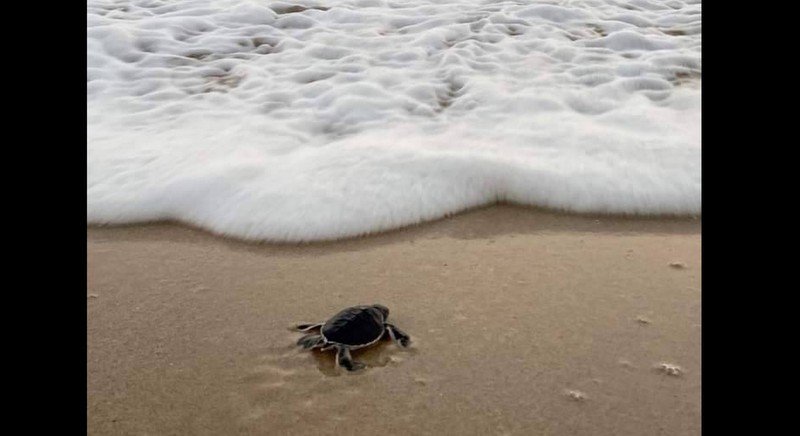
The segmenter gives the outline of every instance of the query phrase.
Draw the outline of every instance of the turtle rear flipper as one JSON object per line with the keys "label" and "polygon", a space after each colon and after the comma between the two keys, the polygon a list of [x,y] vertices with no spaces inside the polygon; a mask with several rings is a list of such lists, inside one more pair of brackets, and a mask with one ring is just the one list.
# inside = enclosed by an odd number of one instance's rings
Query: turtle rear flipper
{"label": "turtle rear flipper", "polygon": [[324,323],[304,323],[302,324],[298,324],[293,328],[297,331],[301,331],[303,332],[312,330],[318,328],[322,327]]}
{"label": "turtle rear flipper", "polygon": [[410,346],[411,340],[410,336],[395,326],[387,323],[386,325],[386,329],[393,341],[403,348],[406,348]]}
{"label": "turtle rear flipper", "polygon": [[338,346],[337,351],[336,362],[338,366],[344,367],[347,371],[356,371],[364,368],[366,366],[362,363],[353,361],[352,358],[349,347]]}
{"label": "turtle rear flipper", "polygon": [[309,349],[318,348],[324,346],[325,342],[324,338],[321,335],[313,334],[311,335],[307,335],[302,337],[297,341],[297,345],[301,346],[305,349]]}

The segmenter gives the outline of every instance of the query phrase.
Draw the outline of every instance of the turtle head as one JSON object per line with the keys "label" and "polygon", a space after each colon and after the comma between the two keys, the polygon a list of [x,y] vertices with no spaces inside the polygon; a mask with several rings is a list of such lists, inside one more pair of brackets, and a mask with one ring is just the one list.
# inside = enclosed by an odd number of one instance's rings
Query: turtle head
{"label": "turtle head", "polygon": [[379,304],[375,304],[371,306],[383,314],[384,321],[388,317],[389,313],[389,309],[385,306]]}

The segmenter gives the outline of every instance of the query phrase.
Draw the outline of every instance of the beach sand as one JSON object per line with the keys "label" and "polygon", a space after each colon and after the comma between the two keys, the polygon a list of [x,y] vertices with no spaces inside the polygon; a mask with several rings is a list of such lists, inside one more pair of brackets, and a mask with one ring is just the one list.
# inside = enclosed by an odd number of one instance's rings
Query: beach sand
{"label": "beach sand", "polygon": [[[88,229],[88,434],[303,435],[351,434],[556,435],[700,435],[701,345],[701,237],[699,220],[577,216],[509,206],[495,206],[384,234],[343,241],[298,245],[255,244],[232,240],[175,224],[162,224]],[[353,355],[369,367],[356,374],[335,371],[332,353],[302,352],[293,345],[301,335],[288,329],[297,322],[322,321],[345,306],[381,303],[391,308],[390,320],[412,336],[412,348],[405,351],[388,342]]]}

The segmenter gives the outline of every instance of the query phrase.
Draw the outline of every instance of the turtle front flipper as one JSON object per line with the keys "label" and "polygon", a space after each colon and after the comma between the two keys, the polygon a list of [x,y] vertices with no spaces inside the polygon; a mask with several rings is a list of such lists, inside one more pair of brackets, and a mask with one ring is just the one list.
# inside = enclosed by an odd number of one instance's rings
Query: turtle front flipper
{"label": "turtle front flipper", "polygon": [[356,371],[364,368],[366,366],[362,363],[353,361],[352,358],[349,347],[342,346],[338,346],[337,349],[336,362],[337,366],[343,367],[349,371]]}
{"label": "turtle front flipper", "polygon": [[294,327],[295,330],[303,332],[312,330],[318,328],[322,327],[324,323],[313,323],[315,324],[307,323],[302,323],[304,324],[299,324]]}
{"label": "turtle front flipper", "polygon": [[386,323],[385,325],[388,332],[393,341],[403,348],[406,348],[410,346],[411,340],[410,336],[392,324]]}
{"label": "turtle front flipper", "polygon": [[312,335],[307,335],[302,337],[297,341],[297,345],[301,346],[305,349],[310,349],[322,347],[326,344],[325,339],[320,335],[314,334],[310,334]]}

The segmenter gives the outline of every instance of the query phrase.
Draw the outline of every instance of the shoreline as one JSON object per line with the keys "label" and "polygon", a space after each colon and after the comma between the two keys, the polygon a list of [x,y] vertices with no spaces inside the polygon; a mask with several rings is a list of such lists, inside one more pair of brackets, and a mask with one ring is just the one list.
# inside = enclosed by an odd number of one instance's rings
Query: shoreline
{"label": "shoreline", "polygon": [[[436,234],[454,226],[464,231],[463,217],[481,220],[492,211],[500,211],[509,222],[500,224],[504,229],[484,229],[485,234],[500,233],[504,231],[520,231],[527,232],[550,231],[569,229],[573,231],[663,232],[686,232],[701,224],[701,217],[693,215],[671,215],[667,214],[639,215],[588,213],[578,213],[510,203],[497,203],[467,209],[435,219],[406,225],[392,229],[336,239],[320,239],[291,241],[277,240],[247,239],[216,232],[198,225],[173,219],[155,221],[115,224],[87,224],[87,232],[125,231],[126,229],[153,230],[161,234],[165,228],[179,228],[188,230],[227,242],[258,246],[291,247],[301,246],[320,247],[339,244],[357,243],[368,243],[373,239],[381,240],[390,239],[396,234],[401,234],[405,237],[419,237]],[[536,220],[527,219],[523,215],[534,215]],[[597,227],[598,221],[605,224]],[[655,226],[647,223],[658,223]]]}
{"label": "shoreline", "polygon": [[[273,243],[238,240],[173,223],[88,227],[88,429],[90,434],[145,433],[238,434],[352,434],[365,431],[392,434],[700,434],[700,218],[586,216],[504,205],[475,209],[438,220],[358,238],[300,243]],[[390,320],[412,336],[413,348],[404,352],[388,342],[353,355],[369,367],[359,374],[336,373],[331,354],[300,352],[292,345],[300,335],[287,330],[294,322],[322,320],[344,306],[383,303],[391,308]],[[660,364],[678,365],[674,371]]]}

